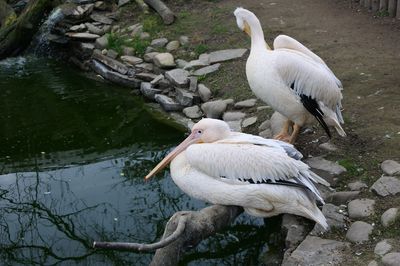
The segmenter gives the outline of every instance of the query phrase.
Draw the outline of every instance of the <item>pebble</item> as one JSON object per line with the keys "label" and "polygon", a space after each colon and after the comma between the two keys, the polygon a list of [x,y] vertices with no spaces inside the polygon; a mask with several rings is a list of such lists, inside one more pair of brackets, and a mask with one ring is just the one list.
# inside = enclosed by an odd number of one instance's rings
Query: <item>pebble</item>
{"label": "pebble", "polygon": [[234,107],[238,109],[243,108],[249,108],[254,107],[257,101],[257,99],[250,99],[246,100],[235,103]]}
{"label": "pebble", "polygon": [[373,260],[369,262],[367,266],[378,266],[378,265],[377,261]]}
{"label": "pebble", "polygon": [[223,115],[223,120],[227,122],[228,121],[235,121],[243,119],[246,115],[245,113],[241,112],[225,112]]}
{"label": "pebble", "polygon": [[145,62],[152,63],[154,62],[154,57],[160,53],[158,52],[150,52],[145,54],[144,54],[143,58]]}
{"label": "pebble", "polygon": [[[198,90],[198,81],[197,77],[191,76],[189,78],[189,91],[193,92],[197,92]],[[210,94],[207,100],[203,100],[203,98],[201,98],[200,91],[199,93],[201,100],[205,101],[204,102],[208,101],[211,96],[211,92],[210,90]],[[203,95],[203,97],[206,96],[206,95]],[[204,97],[206,98],[208,97]]]}
{"label": "pebble", "polygon": [[400,261],[400,252],[394,252],[392,253],[387,253],[387,254],[383,256],[381,261],[384,266],[398,266]]}
{"label": "pebble", "polygon": [[186,87],[188,87],[189,83],[189,78],[188,80],[189,73],[188,71],[181,69],[177,68],[179,69],[175,69],[165,72],[165,77],[174,85],[181,88]]}
{"label": "pebble", "polygon": [[321,225],[317,224],[316,223],[310,234],[317,235],[332,229],[333,228],[338,228],[340,229],[345,228],[346,224],[346,216],[342,213],[341,208],[332,204],[328,203],[323,206],[322,211],[327,220],[329,227],[328,229],[324,229]]}
{"label": "pebble", "polygon": [[397,162],[392,160],[386,160],[381,164],[381,168],[385,174],[390,175],[396,175],[400,174],[400,163]]}
{"label": "pebble", "polygon": [[181,105],[171,98],[165,95],[160,94],[156,94],[155,96],[155,100],[159,103],[164,110],[168,112],[173,111],[180,111],[184,108]]}
{"label": "pebble", "polygon": [[218,70],[221,64],[214,64],[209,66],[201,68],[193,72],[193,75],[197,76],[201,76],[209,74],[214,72]]}
{"label": "pebble", "polygon": [[189,38],[190,37],[186,36],[183,35],[179,37],[179,41],[182,46],[185,46],[189,44]]}
{"label": "pebble", "polygon": [[143,61],[144,60],[138,57],[132,56],[123,55],[125,56],[121,56],[120,58],[122,61],[132,65],[136,65],[142,63]]}
{"label": "pebble", "polygon": [[266,120],[260,124],[258,128],[259,130],[263,130],[270,129],[271,127],[271,123],[269,119]]}
{"label": "pebble", "polygon": [[149,73],[143,72],[141,73],[136,73],[135,77],[141,80],[145,81],[150,82],[155,78],[158,76],[152,73]]}
{"label": "pebble", "polygon": [[113,21],[109,18],[103,15],[99,14],[95,13],[97,14],[94,14],[90,15],[90,18],[94,21],[102,23],[102,24],[111,25]]}
{"label": "pebble", "polygon": [[110,49],[108,50],[107,51],[107,56],[113,59],[116,59],[118,56],[118,52],[114,51],[116,50]]}
{"label": "pebble", "polygon": [[241,127],[242,120],[236,120],[234,121],[227,121],[227,123],[231,129],[232,131],[237,132],[242,132]]}
{"label": "pebble", "polygon": [[203,102],[207,102],[211,97],[212,94],[210,89],[203,84],[199,83],[201,84],[198,84],[197,89],[200,97]]}
{"label": "pebble", "polygon": [[344,172],[346,172],[346,169],[342,166],[334,162],[330,161],[327,160],[321,157],[313,157],[306,160],[307,164],[312,168],[322,170],[334,175],[339,175]]}
{"label": "pebble", "polygon": [[326,151],[330,151],[329,152],[338,150],[338,149],[334,144],[330,142],[325,142],[327,143],[323,143],[319,145],[320,148]]}
{"label": "pebble", "polygon": [[350,241],[356,243],[361,243],[369,240],[369,236],[370,236],[373,230],[373,226],[365,222],[361,221],[356,221],[351,225],[346,234],[346,238]]}
{"label": "pebble", "polygon": [[157,48],[161,48],[165,46],[168,42],[168,39],[164,38],[160,38],[152,40],[150,45],[153,47]]}
{"label": "pebble", "polygon": [[367,199],[355,199],[348,203],[348,210],[349,218],[354,219],[363,218],[368,217],[374,213],[374,210],[375,200]]}
{"label": "pebble", "polygon": [[75,25],[70,27],[69,30],[70,31],[76,32],[80,32],[86,30],[86,28],[85,24],[78,24],[80,25]]}
{"label": "pebble", "polygon": [[264,138],[268,139],[273,137],[271,129],[266,129],[264,130],[260,132],[259,131],[259,136],[263,137]]}
{"label": "pebble", "polygon": [[398,219],[400,219],[400,213],[398,208],[390,208],[383,213],[381,217],[381,222],[384,227],[387,227],[391,225]]}
{"label": "pebble", "polygon": [[153,61],[155,65],[161,68],[172,68],[176,66],[173,55],[169,53],[159,53],[154,56]]}
{"label": "pebble", "polygon": [[96,26],[91,23],[85,23],[85,25],[89,32],[95,34],[100,35],[100,36],[104,34],[104,30]]}
{"label": "pebble", "polygon": [[176,95],[176,101],[183,106],[187,107],[188,106],[192,106],[193,104],[193,94],[183,89],[177,88],[175,89]]}
{"label": "pebble", "polygon": [[348,184],[348,188],[353,191],[358,191],[364,188],[368,188],[368,187],[365,183],[360,181],[355,181],[357,182],[353,182]]}
{"label": "pebble", "polygon": [[196,105],[194,106],[184,108],[182,112],[189,118],[194,119],[201,118],[203,114],[199,106]]}
{"label": "pebble", "polygon": [[286,232],[285,243],[285,247],[286,249],[296,247],[305,239],[308,233],[308,228],[307,223],[306,225],[303,217],[302,217],[290,214],[283,214],[282,217],[282,221],[281,228]]}
{"label": "pebble", "polygon": [[133,56],[135,51],[134,48],[125,46],[124,47],[123,45],[122,50],[123,55],[132,56]]}
{"label": "pebble", "polygon": [[242,57],[247,50],[248,49],[226,49],[228,50],[224,50],[214,51],[210,53],[209,54],[209,63],[211,64],[226,61]]}
{"label": "pebble", "polygon": [[370,190],[376,193],[380,196],[384,196],[383,197],[391,195],[395,195],[399,193],[400,193],[400,181],[398,178],[390,176],[384,176],[380,178],[371,186]]}
{"label": "pebble", "polygon": [[159,89],[153,88],[149,82],[142,82],[140,86],[140,90],[143,95],[147,98],[151,100],[155,100],[155,96],[156,94],[160,94],[162,91]]}
{"label": "pebble", "polygon": [[166,49],[169,53],[170,52],[174,51],[178,49],[180,45],[179,41],[175,40],[170,42],[166,45]]}
{"label": "pebble", "polygon": [[176,59],[175,62],[177,67],[180,68],[184,69],[185,67],[188,63],[186,60],[180,59]]}
{"label": "pebble", "polygon": [[92,41],[94,41],[101,37],[100,36],[100,35],[90,33],[82,32],[76,32],[78,33],[72,32],[67,32],[66,35],[71,38],[79,40]]}
{"label": "pebble", "polygon": [[195,69],[201,67],[203,67],[209,65],[200,60],[193,60],[189,62],[184,66],[184,69],[191,70],[191,69]]}
{"label": "pebble", "polygon": [[374,253],[377,255],[383,256],[384,255],[392,250],[392,245],[390,244],[388,239],[381,240],[383,241],[378,242],[374,249]]}
{"label": "pebble", "polygon": [[228,105],[225,101],[221,100],[218,100],[214,101],[210,101],[202,104],[201,107],[206,116],[206,117],[211,118],[219,119],[226,110]]}
{"label": "pebble", "polygon": [[140,70],[143,71],[149,71],[149,72],[153,71],[154,67],[153,64],[149,63],[143,63],[135,65],[135,70],[136,68],[139,72]]}
{"label": "pebble", "polygon": [[256,117],[251,117],[244,119],[242,123],[242,127],[244,127],[245,128],[255,124],[256,123],[258,118]]}
{"label": "pebble", "polygon": [[326,200],[326,202],[332,203],[336,205],[348,204],[346,203],[351,200],[356,199],[360,192],[361,191],[340,191],[336,192],[330,193]]}

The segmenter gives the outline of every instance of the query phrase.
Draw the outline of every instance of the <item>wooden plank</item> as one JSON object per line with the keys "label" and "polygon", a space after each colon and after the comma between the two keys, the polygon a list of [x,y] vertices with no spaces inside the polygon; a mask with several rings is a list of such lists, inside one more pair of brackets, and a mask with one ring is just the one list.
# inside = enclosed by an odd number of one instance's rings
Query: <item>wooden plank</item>
{"label": "wooden plank", "polygon": [[396,18],[399,19],[400,19],[400,1],[398,0],[397,1],[397,5]]}
{"label": "wooden plank", "polygon": [[372,0],[371,7],[372,12],[376,13],[379,9],[379,0]]}
{"label": "wooden plank", "polygon": [[382,11],[387,11],[388,5],[388,0],[380,0],[379,3],[379,10]]}
{"label": "wooden plank", "polygon": [[388,3],[388,12],[390,17],[394,17],[396,16],[397,0],[389,0]]}

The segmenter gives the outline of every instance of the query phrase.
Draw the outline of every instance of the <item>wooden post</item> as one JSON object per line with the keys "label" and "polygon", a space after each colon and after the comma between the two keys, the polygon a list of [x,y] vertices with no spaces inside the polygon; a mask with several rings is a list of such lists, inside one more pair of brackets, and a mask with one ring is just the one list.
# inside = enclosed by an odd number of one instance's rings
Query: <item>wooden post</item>
{"label": "wooden post", "polygon": [[397,4],[397,0],[389,0],[388,3],[388,12],[390,17],[395,17],[396,13]]}
{"label": "wooden post", "polygon": [[371,9],[373,13],[376,13],[379,9],[379,0],[372,0]]}
{"label": "wooden post", "polygon": [[365,0],[360,0],[359,2],[359,6],[362,7],[364,7],[365,3]]}
{"label": "wooden post", "polygon": [[387,11],[388,5],[388,0],[380,0],[379,5],[379,11]]}
{"label": "wooden post", "polygon": [[364,3],[364,7],[368,9],[369,11],[371,7],[371,0],[365,0]]}
{"label": "wooden post", "polygon": [[400,1],[399,0],[397,1],[397,5],[396,18],[399,19],[400,19]]}

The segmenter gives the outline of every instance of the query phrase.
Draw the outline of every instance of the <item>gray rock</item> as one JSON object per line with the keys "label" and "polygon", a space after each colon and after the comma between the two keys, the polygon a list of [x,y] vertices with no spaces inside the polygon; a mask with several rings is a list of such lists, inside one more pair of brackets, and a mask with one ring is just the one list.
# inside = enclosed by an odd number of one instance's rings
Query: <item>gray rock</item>
{"label": "gray rock", "polygon": [[233,121],[242,120],[246,115],[245,113],[241,112],[225,112],[223,115],[223,120],[227,122],[228,121]]}
{"label": "gray rock", "polygon": [[209,65],[200,60],[193,60],[189,62],[185,65],[184,69],[190,70],[195,69],[201,67],[203,67]]}
{"label": "gray rock", "polygon": [[139,64],[143,62],[143,59],[139,58],[139,57],[124,55],[125,56],[121,56],[120,58],[122,61],[131,65],[135,65]]}
{"label": "gray rock", "polygon": [[205,114],[207,118],[214,118],[218,119],[221,118],[222,114],[226,111],[227,107],[227,103],[225,101],[221,100],[215,100],[217,101],[212,101],[204,103],[201,106],[201,108]]}
{"label": "gray rock", "polygon": [[264,137],[262,138],[266,138],[268,139],[273,137],[271,129],[267,128],[269,129],[262,130],[264,131],[259,132],[259,136]]}
{"label": "gray rock", "polygon": [[265,110],[272,109],[270,106],[264,105],[263,106],[259,106],[255,109],[258,111],[262,111]]}
{"label": "gray rock", "polygon": [[166,46],[166,50],[169,52],[170,52],[174,51],[178,49],[180,45],[179,41],[175,40],[174,41],[170,41]]}
{"label": "gray rock", "polygon": [[107,50],[107,54],[106,55],[111,58],[114,59],[116,59],[118,57],[118,53],[114,50],[111,49]]}
{"label": "gray rock", "polygon": [[384,197],[390,195],[395,195],[400,193],[400,181],[398,178],[390,176],[384,176],[380,178],[371,186],[370,190],[373,191],[379,195]]}
{"label": "gray rock", "polygon": [[398,266],[400,261],[400,252],[391,252],[393,253],[388,253],[382,257],[381,261],[384,266]]}
{"label": "gray rock", "polygon": [[256,123],[258,118],[256,117],[249,117],[245,119],[244,119],[242,123],[242,127],[244,127],[245,128],[255,124]]}
{"label": "gray rock", "polygon": [[139,71],[147,71],[152,72],[154,68],[153,64],[149,63],[143,63],[135,65],[135,69],[137,69]]}
{"label": "gray rock", "polygon": [[168,39],[164,38],[160,38],[152,40],[150,45],[153,47],[157,48],[161,48],[165,46],[168,42]]}
{"label": "gray rock", "polygon": [[234,100],[232,99],[224,99],[223,102],[227,104],[228,107],[230,107],[234,104]]}
{"label": "gray rock", "polygon": [[330,193],[326,200],[326,202],[328,202],[337,205],[347,204],[347,202],[351,200],[356,199],[360,192],[361,191],[341,191],[337,192]]}
{"label": "gray rock", "polygon": [[129,56],[133,56],[135,52],[134,48],[125,46],[123,46],[122,49],[122,54],[125,55]]}
{"label": "gray rock", "polygon": [[90,33],[96,34],[101,36],[102,35],[105,33],[104,30],[96,26],[91,23],[85,23],[85,25]]}
{"label": "gray rock", "polygon": [[161,75],[158,75],[152,80],[150,82],[151,85],[156,86],[160,84],[160,81],[164,79],[164,75],[160,74]]}
{"label": "gray rock", "polygon": [[103,15],[96,13],[91,15],[90,14],[90,18],[95,21],[102,23],[102,24],[111,25],[113,21],[109,18]]}
{"label": "gray rock", "polygon": [[121,85],[130,88],[135,89],[139,88],[140,84],[140,81],[136,79],[120,73],[114,71],[110,71],[108,67],[107,67],[103,64],[95,59],[93,59],[92,62],[91,66],[94,71],[99,74],[107,80]]}
{"label": "gray rock", "polygon": [[364,188],[368,188],[368,187],[365,183],[360,181],[356,181],[356,182],[349,183],[348,186],[350,190],[354,191],[358,191]]}
{"label": "gray rock", "polygon": [[375,200],[367,199],[355,199],[348,203],[348,208],[349,218],[354,219],[369,217],[370,215],[374,214],[374,210]]}
{"label": "gray rock", "polygon": [[[189,91],[193,92],[197,92],[198,90],[198,81],[197,77],[191,76],[189,78]],[[200,93],[199,91],[199,95],[202,100]],[[210,95],[211,97],[211,93],[210,91]],[[209,99],[208,97],[207,102]]]}
{"label": "gray rock", "polygon": [[131,1],[129,0],[119,0],[118,3],[118,7],[121,7],[129,3]]}
{"label": "gray rock", "polygon": [[185,70],[179,69],[174,69],[166,72],[165,71],[165,76],[170,82],[176,86],[181,88],[188,87],[189,81],[188,77],[190,73]]}
{"label": "gray rock", "polygon": [[381,217],[381,222],[384,227],[387,227],[393,224],[396,220],[400,219],[400,213],[398,208],[390,208],[383,213]]}
{"label": "gray rock", "polygon": [[99,61],[107,66],[112,69],[124,75],[128,73],[128,69],[127,66],[126,66],[120,62],[109,57],[105,56],[96,50],[95,50],[92,56],[95,59]]}
{"label": "gray rock", "polygon": [[96,1],[94,4],[94,8],[95,10],[99,10],[103,11],[107,9],[107,7],[105,3],[103,2],[105,1]]}
{"label": "gray rock", "polygon": [[369,240],[369,236],[370,236],[373,230],[373,226],[365,222],[361,221],[356,221],[351,225],[346,234],[346,238],[350,241],[356,243],[361,243]]}
{"label": "gray rock", "polygon": [[101,50],[107,47],[108,45],[108,39],[107,35],[103,35],[102,37],[96,39],[95,44],[95,46],[96,48]]}
{"label": "gray rock", "polygon": [[249,108],[254,107],[257,101],[257,99],[250,99],[246,100],[235,103],[234,107],[238,109],[245,108]]}
{"label": "gray rock", "polygon": [[194,119],[201,118],[203,114],[201,111],[201,109],[196,105],[194,106],[184,108],[182,112],[189,118]]}
{"label": "gray rock", "polygon": [[67,36],[70,38],[83,41],[94,41],[101,36],[98,36],[100,35],[90,33],[82,32],[67,32],[66,35]]}
{"label": "gray rock", "polygon": [[85,24],[78,24],[80,25],[75,25],[70,27],[69,30],[69,31],[76,32],[81,32],[86,30],[86,28]]}
{"label": "gray rock", "polygon": [[271,123],[269,119],[266,120],[260,124],[258,128],[259,130],[263,130],[270,129],[271,127]]}
{"label": "gray rock", "polygon": [[207,102],[211,97],[212,94],[210,89],[203,84],[199,84],[198,87],[198,92],[200,97],[203,102]]}
{"label": "gray rock", "polygon": [[216,51],[209,53],[209,63],[212,64],[216,63],[230,60],[242,57],[247,50],[248,49],[227,49],[229,50],[224,50]]}
{"label": "gray rock", "polygon": [[324,150],[326,151],[330,151],[329,152],[338,150],[338,148],[333,143],[329,142],[326,142],[321,144],[320,143],[319,147]]}
{"label": "gray rock", "polygon": [[75,19],[75,20],[79,20],[88,16],[92,12],[94,8],[94,4],[90,3],[87,4],[79,5],[74,9],[72,13],[69,17]]}
{"label": "gray rock", "polygon": [[369,262],[367,266],[378,266],[378,263],[374,260],[373,260]]}
{"label": "gray rock", "polygon": [[177,67],[180,68],[185,69],[185,66],[189,63],[185,60],[181,59],[176,59],[175,62]]}
{"label": "gray rock", "polygon": [[342,166],[334,162],[330,161],[327,160],[321,157],[313,157],[306,160],[306,163],[312,168],[325,171],[334,175],[339,175],[344,172],[346,172],[346,169]]}
{"label": "gray rock", "polygon": [[143,58],[145,62],[151,63],[154,62],[154,57],[160,53],[158,52],[152,52],[144,54]]}
{"label": "gray rock", "polygon": [[141,23],[137,23],[128,27],[127,28],[128,31],[130,31],[130,35],[133,37],[140,35],[143,31],[143,25]]}
{"label": "gray rock", "polygon": [[316,223],[311,233],[311,234],[316,235],[320,234],[329,230],[336,228],[342,229],[346,227],[346,222],[347,220],[343,210],[339,207],[329,203],[328,203],[323,206],[322,211],[327,220],[329,227],[328,229],[324,229],[321,225],[317,224]]}
{"label": "gray rock", "polygon": [[175,89],[176,95],[176,101],[181,105],[185,107],[192,106],[193,104],[193,94],[184,90],[184,89],[177,88]]}
{"label": "gray rock", "polygon": [[162,91],[159,89],[153,88],[151,84],[148,82],[142,82],[140,88],[141,93],[147,98],[151,100],[155,100],[155,96],[156,94],[160,94]]}
{"label": "gray rock", "polygon": [[227,121],[227,123],[231,129],[232,131],[237,132],[242,132],[241,127],[242,120],[236,120],[234,121]]}
{"label": "gray rock", "polygon": [[140,33],[140,39],[143,40],[150,39],[151,36],[150,35],[148,32],[144,32]]}
{"label": "gray rock", "polygon": [[165,95],[160,94],[156,94],[155,96],[155,100],[159,103],[164,110],[168,112],[175,111],[180,111],[184,108],[181,105],[171,98]]}
{"label": "gray rock", "polygon": [[138,73],[134,76],[137,78],[144,81],[149,82],[150,82],[156,78],[157,76],[156,74],[143,72],[142,73]]}
{"label": "gray rock", "polygon": [[280,132],[284,125],[287,120],[287,118],[278,112],[274,112],[271,117],[270,119],[271,125],[271,129],[273,136],[277,135]]}
{"label": "gray rock", "polygon": [[305,222],[305,218],[299,216],[288,214],[284,214],[282,217],[282,224],[281,226],[284,232],[286,232],[285,243],[285,247],[286,249],[296,247],[305,239],[307,235],[309,230],[307,224],[307,222]]}
{"label": "gray rock", "polygon": [[381,165],[381,169],[383,170],[385,174],[390,175],[396,175],[400,174],[400,163],[397,162],[392,160],[385,160]]}
{"label": "gray rock", "polygon": [[314,265],[342,265],[346,259],[345,254],[343,251],[350,248],[350,243],[331,240],[313,236],[307,236],[305,240],[293,251],[289,257],[284,259],[282,266]]}
{"label": "gray rock", "polygon": [[160,53],[156,55],[155,55],[153,59],[155,65],[161,68],[172,68],[176,66],[173,55],[169,53]]}
{"label": "gray rock", "polygon": [[209,74],[214,72],[218,70],[220,66],[220,64],[218,63],[205,67],[201,68],[193,72],[193,75],[197,76],[201,76]]}
{"label": "gray rock", "polygon": [[187,36],[180,36],[179,39],[179,41],[182,46],[185,46],[189,44],[189,37]]}
{"label": "gray rock", "polygon": [[378,242],[374,249],[374,253],[377,255],[383,256],[384,255],[392,250],[392,245],[390,244],[388,239],[381,240],[383,241]]}

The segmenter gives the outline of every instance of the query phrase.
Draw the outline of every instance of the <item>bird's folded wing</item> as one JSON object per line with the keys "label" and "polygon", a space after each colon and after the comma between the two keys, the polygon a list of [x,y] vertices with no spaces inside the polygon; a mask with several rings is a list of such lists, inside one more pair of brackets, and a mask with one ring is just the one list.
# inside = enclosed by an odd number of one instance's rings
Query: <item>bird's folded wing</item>
{"label": "bird's folded wing", "polygon": [[340,81],[335,76],[326,65],[316,62],[311,58],[297,51],[288,49],[279,49],[274,51],[276,57],[274,61],[276,66],[277,73],[285,84],[293,89],[296,94],[301,95],[309,96],[317,101],[321,101],[330,108],[334,109],[338,104],[339,106],[342,98]]}

